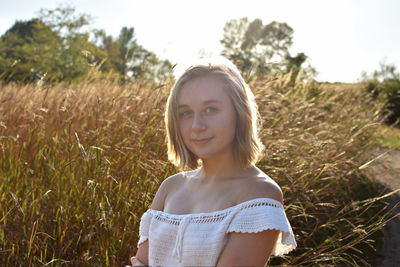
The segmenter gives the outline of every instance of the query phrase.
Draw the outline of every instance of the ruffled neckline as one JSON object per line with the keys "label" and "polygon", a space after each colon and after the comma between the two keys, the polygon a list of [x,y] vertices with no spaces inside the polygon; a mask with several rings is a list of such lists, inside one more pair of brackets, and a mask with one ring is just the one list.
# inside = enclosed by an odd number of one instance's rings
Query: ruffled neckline
{"label": "ruffled neckline", "polygon": [[261,203],[266,202],[270,205],[265,205],[267,206],[272,206],[283,209],[283,204],[280,202],[274,199],[270,198],[253,198],[255,199],[248,200],[240,203],[228,208],[220,210],[208,212],[193,213],[181,214],[177,214],[169,213],[164,211],[152,209],[148,209],[147,212],[170,217],[174,217],[181,218],[189,216],[201,217],[204,216],[215,216],[221,214],[225,214],[235,209],[241,208],[244,206],[249,206],[247,207],[256,206],[265,206],[263,205],[257,205],[257,203]]}

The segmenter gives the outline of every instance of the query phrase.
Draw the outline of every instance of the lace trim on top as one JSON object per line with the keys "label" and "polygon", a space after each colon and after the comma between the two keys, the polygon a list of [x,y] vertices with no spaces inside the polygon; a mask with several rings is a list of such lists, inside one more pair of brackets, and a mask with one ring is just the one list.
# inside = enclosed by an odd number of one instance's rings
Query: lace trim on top
{"label": "lace trim on top", "polygon": [[268,198],[256,198],[219,211],[208,212],[187,214],[173,214],[166,212],[157,210],[149,209],[143,214],[139,230],[140,238],[138,246],[148,239],[149,230],[152,219],[159,222],[167,223],[177,228],[177,232],[175,244],[173,251],[173,255],[178,257],[180,261],[182,257],[182,241],[185,230],[189,223],[206,224],[210,224],[209,227],[214,227],[212,224],[226,220],[226,229],[222,231],[226,233],[231,232],[254,233],[269,229],[275,229],[281,231],[271,255],[282,255],[287,253],[297,246],[290,224],[286,217],[283,205],[278,201]]}
{"label": "lace trim on top", "polygon": [[250,200],[246,201],[225,209],[216,211],[199,213],[185,214],[173,214],[158,210],[149,209],[146,213],[152,213],[155,219],[168,223],[175,225],[179,225],[181,220],[188,216],[192,217],[191,218],[191,222],[198,223],[211,223],[221,221],[225,219],[233,210],[240,209],[238,210],[256,208],[262,206],[269,206],[277,208],[283,209],[283,205],[278,201],[268,198],[257,198]]}
{"label": "lace trim on top", "polygon": [[142,215],[142,221],[140,224],[139,230],[140,238],[137,244],[137,247],[142,243],[148,239],[148,234],[150,223],[153,216],[156,220],[168,223],[172,225],[179,226],[181,221],[186,217],[190,216],[190,221],[196,223],[213,223],[217,222],[222,221],[233,211],[238,209],[241,210],[248,208],[256,208],[262,206],[269,206],[282,209],[283,211],[283,206],[280,202],[270,198],[256,198],[238,204],[234,206],[221,210],[209,212],[186,214],[173,214],[159,210],[149,209]]}

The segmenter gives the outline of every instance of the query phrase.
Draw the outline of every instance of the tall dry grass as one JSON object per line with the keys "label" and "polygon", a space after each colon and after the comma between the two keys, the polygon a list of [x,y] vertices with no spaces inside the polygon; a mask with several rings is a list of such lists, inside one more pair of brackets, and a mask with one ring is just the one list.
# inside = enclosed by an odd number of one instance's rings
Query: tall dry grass
{"label": "tall dry grass", "polygon": [[[140,217],[150,205],[159,184],[168,176],[177,171],[167,160],[163,119],[163,111],[170,85],[155,87],[132,84],[121,85],[105,81],[96,81],[74,85],[38,86],[0,85],[0,266],[121,266],[128,263],[129,256],[135,254]],[[377,245],[376,236],[387,218],[385,201],[377,198],[380,194],[377,186],[357,169],[363,163],[357,160],[370,143],[369,138],[376,122],[376,105],[365,103],[363,95],[352,92],[327,92],[312,84],[290,86],[286,76],[252,82],[251,86],[256,95],[263,121],[262,136],[266,149],[259,166],[282,186],[284,193],[286,210],[298,243],[298,249],[284,257],[271,259],[270,264],[311,265],[366,265],[373,262]]]}
{"label": "tall dry grass", "polygon": [[284,78],[273,80],[256,82],[253,86],[257,96],[260,110],[263,120],[263,142],[266,146],[265,156],[260,164],[264,170],[277,180],[282,186],[289,219],[294,226],[293,229],[300,244],[295,254],[283,259],[278,258],[271,261],[272,264],[317,265],[367,265],[376,263],[377,257],[376,250],[379,246],[380,230],[388,215],[384,209],[386,205],[379,197],[381,193],[379,188],[370,178],[363,175],[358,168],[364,164],[359,158],[373,143],[371,137],[379,124],[378,110],[382,108],[380,104],[369,100],[362,90],[343,90],[339,88],[324,91],[319,85],[310,83],[288,86]]}

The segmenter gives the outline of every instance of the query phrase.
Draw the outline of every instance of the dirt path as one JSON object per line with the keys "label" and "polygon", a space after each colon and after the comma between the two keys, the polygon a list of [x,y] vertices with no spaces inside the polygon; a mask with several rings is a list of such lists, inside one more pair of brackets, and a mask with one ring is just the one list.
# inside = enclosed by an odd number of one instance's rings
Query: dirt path
{"label": "dirt path", "polygon": [[[400,189],[400,150],[396,150],[380,147],[376,147],[367,152],[366,161],[376,159],[363,170],[369,174],[390,192],[395,190]],[[397,203],[397,207],[394,214],[398,213],[397,217],[392,220],[384,227],[383,231],[384,237],[383,244],[378,253],[383,257],[379,266],[400,266],[400,191],[389,199],[391,207],[394,207]]]}

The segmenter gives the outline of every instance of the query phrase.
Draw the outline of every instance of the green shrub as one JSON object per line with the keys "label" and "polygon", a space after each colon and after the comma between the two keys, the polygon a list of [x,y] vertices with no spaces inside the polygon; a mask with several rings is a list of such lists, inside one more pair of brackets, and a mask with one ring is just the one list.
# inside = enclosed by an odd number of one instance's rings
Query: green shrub
{"label": "green shrub", "polygon": [[365,91],[371,95],[374,99],[384,104],[383,108],[380,112],[386,124],[391,125],[395,127],[400,127],[400,80],[396,79],[392,79],[390,80],[386,80],[382,82],[376,81],[371,81],[367,83],[365,87]]}

